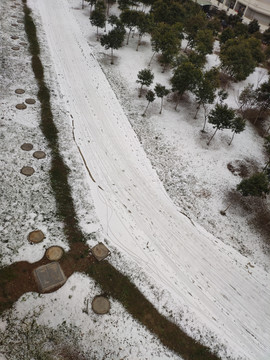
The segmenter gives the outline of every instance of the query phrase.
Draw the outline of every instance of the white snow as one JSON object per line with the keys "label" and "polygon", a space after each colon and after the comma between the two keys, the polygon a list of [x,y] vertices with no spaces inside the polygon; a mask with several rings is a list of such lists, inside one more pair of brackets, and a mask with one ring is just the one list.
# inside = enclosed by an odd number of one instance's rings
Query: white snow
{"label": "white snow", "polygon": [[[213,236],[181,214],[168,196],[145,154],[118,101],[86,40],[83,36],[70,4],[62,0],[56,1],[49,0],[45,2],[30,2],[34,9],[39,11],[62,93],[66,101],[66,106],[74,121],[74,135],[95,181],[89,180],[97,214],[110,242],[133,259],[143,270],[157,281],[176,298],[180,306],[187,305],[192,313],[212,331],[225,341],[236,354],[251,359],[257,358],[264,359],[269,358],[269,336],[267,332],[270,322],[268,306],[269,296],[269,274],[258,266],[248,270],[247,259],[232,248]],[[152,252],[144,250],[147,243]]]}
{"label": "white snow", "polygon": [[[270,355],[270,318],[269,303],[270,293],[269,258],[262,252],[259,240],[255,246],[256,233],[248,229],[244,220],[239,219],[239,211],[234,210],[225,218],[220,218],[219,211],[227,205],[222,195],[240,181],[226,169],[227,163],[239,158],[251,158],[261,166],[263,162],[262,143],[250,127],[242,134],[238,135],[231,147],[226,147],[230,134],[225,132],[217,136],[211,147],[206,147],[206,139],[210,135],[201,135],[202,119],[193,120],[195,104],[180,105],[178,112],[174,112],[171,102],[166,102],[163,115],[159,115],[159,101],[149,106],[149,115],[143,120],[140,116],[146,104],[143,99],[137,100],[136,76],[139,69],[146,67],[151,55],[151,49],[146,39],[139,52],[135,52],[135,47],[119,49],[116,68],[108,69],[108,61],[100,51],[100,45],[95,42],[95,29],[91,29],[87,16],[90,9],[80,10],[80,0],[46,0],[27,0],[34,12],[35,20],[39,20],[41,41],[48,54],[42,55],[47,64],[46,72],[55,78],[50,80],[50,85],[55,87],[53,101],[54,111],[59,114],[58,128],[61,124],[62,149],[67,163],[73,170],[82,167],[83,162],[78,160],[77,145],[95,182],[91,178],[86,169],[80,181],[73,176],[71,183],[81,226],[89,233],[100,228],[93,215],[92,198],[98,218],[109,246],[113,250],[112,263],[127,273],[141,273],[141,278],[133,275],[135,283],[153,302],[158,309],[167,315],[173,313],[173,319],[195,337],[198,328],[203,335],[214,334],[215,339],[208,345],[214,348],[217,343],[224,345],[226,349],[221,355],[225,358],[229,355],[235,358],[268,360]],[[51,326],[55,326],[65,319],[79,326],[87,335],[86,326],[92,328],[93,317],[88,317],[82,312],[83,300],[98,290],[90,279],[75,273],[58,292],[38,298],[29,293],[16,304],[16,311],[22,314],[29,312],[33,303],[37,306],[46,304],[39,321],[46,323],[51,319]],[[114,337],[109,335],[113,328],[105,327],[106,317],[99,322],[96,335],[107,333],[108,346],[117,348],[121,342],[128,341],[132,343],[130,355],[121,350],[121,358],[179,358],[157,345],[155,339],[130,318],[118,303],[112,302],[111,324],[124,319],[127,324],[127,331],[118,323]],[[161,74],[159,65],[154,61],[155,81],[168,86],[169,73]],[[244,256],[236,250],[248,235],[250,239],[245,246],[253,251],[251,257]],[[107,351],[97,341],[92,348],[102,356]],[[136,135],[119,101],[123,104],[132,124],[140,136]],[[219,63],[215,55],[209,58],[210,65]],[[20,260],[29,250],[29,244],[27,249],[20,250]],[[83,197],[88,206],[87,211],[79,201]],[[76,145],[69,142],[72,136],[73,129]],[[145,345],[150,342],[152,346],[147,354]],[[132,352],[142,340],[144,345],[138,347],[138,352]],[[127,340],[126,336],[131,328],[134,332]],[[108,77],[119,98],[114,93],[107,79]],[[97,58],[105,66],[103,71],[99,65]],[[165,181],[167,194],[159,178]],[[232,95],[228,102],[233,103],[236,96]],[[155,285],[155,291],[151,291],[149,283]],[[191,324],[183,324],[187,318],[191,319]],[[63,134],[67,134],[68,140],[63,141]],[[160,301],[155,300],[155,294],[159,294]],[[90,186],[92,195],[86,194]],[[117,251],[124,255],[118,258]],[[112,353],[110,358],[115,358],[116,353]],[[251,77],[247,82],[256,80]],[[123,264],[130,264],[126,269]],[[67,124],[61,123],[64,118]]]}

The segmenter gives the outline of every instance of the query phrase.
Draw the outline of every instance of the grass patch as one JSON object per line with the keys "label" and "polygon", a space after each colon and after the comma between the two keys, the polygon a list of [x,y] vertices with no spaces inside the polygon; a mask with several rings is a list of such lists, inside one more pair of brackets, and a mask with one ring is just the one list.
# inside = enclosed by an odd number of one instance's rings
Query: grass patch
{"label": "grass patch", "polygon": [[122,274],[106,261],[93,264],[86,273],[98,282],[105,293],[111,296],[123,304],[123,305],[130,314],[141,323],[151,332],[155,334],[164,345],[179,354],[185,359],[193,360],[197,359],[202,360],[215,360],[219,358],[212,354],[208,348],[202,345],[190,337],[172,322],[159,313],[155,308],[130,281],[127,276]]}

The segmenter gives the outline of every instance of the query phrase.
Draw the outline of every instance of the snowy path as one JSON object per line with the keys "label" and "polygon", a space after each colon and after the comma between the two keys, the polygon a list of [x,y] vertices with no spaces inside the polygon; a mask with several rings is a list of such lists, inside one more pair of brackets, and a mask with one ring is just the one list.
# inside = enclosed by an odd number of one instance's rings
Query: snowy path
{"label": "snowy path", "polygon": [[247,265],[248,260],[207,233],[201,227],[192,225],[190,221],[179,212],[167,195],[145,154],[104,74],[92,54],[89,46],[72,14],[67,1],[61,0],[30,0],[29,5],[40,14],[50,52],[58,78],[62,94],[67,102],[67,108],[74,121],[74,131],[76,140],[95,181],[89,180],[98,216],[110,241],[136,261],[144,270],[170,292],[180,305],[187,305],[200,321],[221,338],[237,354],[249,359],[269,359],[270,353],[270,305],[270,276],[258,267],[252,268]]}

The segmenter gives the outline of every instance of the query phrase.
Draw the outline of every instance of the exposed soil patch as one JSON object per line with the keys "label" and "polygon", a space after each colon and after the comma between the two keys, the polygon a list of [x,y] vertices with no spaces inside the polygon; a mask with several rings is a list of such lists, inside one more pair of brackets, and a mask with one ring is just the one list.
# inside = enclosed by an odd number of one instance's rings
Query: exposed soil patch
{"label": "exposed soil patch", "polygon": [[248,159],[243,160],[236,160],[227,164],[227,167],[229,171],[231,171],[233,175],[243,177],[241,178],[246,178],[259,171],[259,166],[255,161]]}

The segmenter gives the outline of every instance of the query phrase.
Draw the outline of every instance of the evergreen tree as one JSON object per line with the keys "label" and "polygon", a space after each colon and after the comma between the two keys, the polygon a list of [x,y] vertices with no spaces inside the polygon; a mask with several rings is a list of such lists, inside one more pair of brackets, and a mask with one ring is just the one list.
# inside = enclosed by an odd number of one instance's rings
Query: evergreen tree
{"label": "evergreen tree", "polygon": [[150,32],[153,27],[153,18],[152,16],[141,11],[139,13],[138,11],[137,27],[139,35],[137,44],[136,51],[138,51],[139,46],[140,46],[143,35],[147,34],[145,33],[150,33]]}
{"label": "evergreen tree", "polygon": [[215,108],[211,110],[211,111],[208,117],[208,121],[212,124],[215,130],[215,131],[209,140],[207,144],[208,145],[210,145],[210,143],[218,130],[222,130],[231,128],[231,125],[233,120],[235,116],[235,111],[231,108],[229,108],[227,104],[216,104]]}
{"label": "evergreen tree", "polygon": [[244,119],[242,117],[238,116],[232,120],[230,128],[231,128],[232,132],[233,132],[232,137],[229,143],[230,146],[232,142],[235,134],[238,134],[245,130],[246,123]]}
{"label": "evergreen tree", "polygon": [[207,116],[207,104],[213,104],[213,103],[215,99],[215,93],[217,89],[219,86],[219,72],[217,68],[213,68],[203,74],[197,82],[195,87],[193,91],[196,97],[197,105],[197,109],[194,118],[196,118],[199,110],[201,106],[203,106],[204,112],[204,125],[202,131],[204,132],[206,124]]}
{"label": "evergreen tree", "polygon": [[143,116],[145,116],[147,110],[151,102],[152,103],[155,99],[155,94],[152,90],[148,90],[146,94],[146,98],[148,102],[144,112],[142,115]]}
{"label": "evergreen tree", "polygon": [[128,45],[131,32],[137,25],[138,21],[139,15],[138,11],[134,10],[127,9],[123,11],[120,16],[120,19],[123,25],[127,27],[129,30],[128,34],[127,39],[126,45]]}
{"label": "evergreen tree", "polygon": [[113,58],[113,50],[119,49],[121,47],[124,40],[125,33],[125,29],[122,27],[118,27],[120,26],[113,28],[109,33],[102,36],[100,40],[101,44],[101,45],[105,47],[105,49],[111,49],[111,64],[113,64],[114,63]]}
{"label": "evergreen tree", "polygon": [[140,90],[139,91],[139,95],[137,96],[141,97],[142,93],[142,89],[144,85],[146,86],[150,86],[152,83],[154,78],[154,74],[150,71],[152,70],[146,68],[139,71],[137,75],[138,79],[137,78],[136,82],[141,84]]}
{"label": "evergreen tree", "polygon": [[90,21],[92,25],[97,27],[97,37],[98,35],[98,28],[102,28],[105,27],[106,18],[105,11],[106,10],[104,2],[101,0],[96,3],[95,10],[93,10],[90,17]]}
{"label": "evergreen tree", "polygon": [[169,93],[171,91],[164,86],[158,83],[156,84],[154,89],[157,96],[157,97],[161,98],[161,102],[160,115],[162,112],[163,104],[163,100],[165,96],[167,96]]}
{"label": "evergreen tree", "polygon": [[198,31],[196,36],[194,40],[194,47],[198,53],[203,55],[210,54],[212,53],[213,49],[214,40],[213,33],[211,30],[207,29],[203,29]]}
{"label": "evergreen tree", "polygon": [[253,34],[259,31],[260,30],[260,26],[257,19],[253,19],[248,25],[248,32],[249,34]]}
{"label": "evergreen tree", "polygon": [[187,44],[186,48],[189,47],[193,48],[195,44],[195,40],[199,31],[206,29],[207,23],[206,17],[204,13],[202,12],[198,12],[197,14],[191,17],[185,22],[184,27],[184,31],[186,34]]}
{"label": "evergreen tree", "polygon": [[153,51],[153,55],[149,63],[149,66],[155,54],[159,52],[163,55],[163,59],[166,66],[168,59],[171,61],[173,57],[178,53],[181,45],[181,32],[179,24],[172,26],[165,23],[158,23],[153,29],[151,35],[151,43]]}
{"label": "evergreen tree", "polygon": [[256,61],[253,57],[252,52],[249,45],[245,39],[230,39],[225,42],[221,47],[220,55],[221,65],[222,69],[225,71],[233,78],[237,81],[243,80],[254,71],[256,65]]}
{"label": "evergreen tree", "polygon": [[237,190],[244,196],[252,196],[261,197],[265,194],[268,194],[270,189],[269,188],[269,181],[267,176],[265,173],[261,172],[262,173],[257,173],[251,176],[250,178],[244,179],[237,185]]}
{"label": "evergreen tree", "polygon": [[188,62],[184,62],[178,66],[174,71],[172,78],[170,79],[172,86],[172,91],[178,94],[178,101],[176,104],[175,108],[176,110],[179,103],[180,98],[181,98],[185,91],[192,91],[195,89],[196,85],[200,80],[202,75],[201,70],[194,66],[192,63]]}

